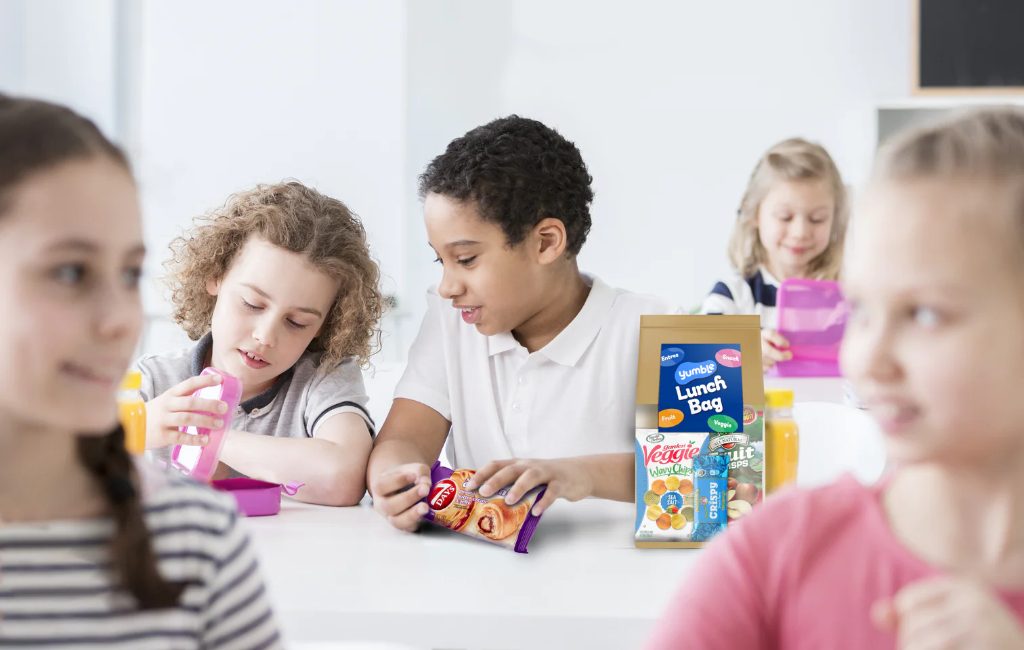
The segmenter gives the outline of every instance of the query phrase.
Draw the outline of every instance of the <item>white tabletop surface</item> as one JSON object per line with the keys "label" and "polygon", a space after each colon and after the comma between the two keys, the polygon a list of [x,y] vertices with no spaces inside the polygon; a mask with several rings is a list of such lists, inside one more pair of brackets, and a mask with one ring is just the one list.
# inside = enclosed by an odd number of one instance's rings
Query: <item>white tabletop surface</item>
{"label": "white tabletop surface", "polygon": [[[454,649],[638,648],[701,552],[696,550],[635,549],[633,537],[635,512],[633,504],[591,500],[574,503],[558,502],[544,515],[525,556],[434,526],[414,535],[396,531],[373,511],[368,498],[352,509],[309,506],[285,498],[280,516],[248,519],[282,629],[292,647],[327,648],[317,643],[371,641],[404,644],[410,648]],[[801,433],[800,483],[809,486],[825,483],[848,470],[869,483],[881,473],[884,462],[880,436],[864,412],[830,402],[803,402],[794,409]]]}
{"label": "white tabletop surface", "polygon": [[413,535],[392,529],[366,502],[351,508],[325,508],[286,500],[280,516],[248,520],[285,638],[293,642],[374,640],[402,643],[421,648],[479,649],[607,647],[628,649],[637,647],[700,551],[638,550],[633,545],[634,504],[593,500],[556,504],[543,517],[524,556],[435,526]]}

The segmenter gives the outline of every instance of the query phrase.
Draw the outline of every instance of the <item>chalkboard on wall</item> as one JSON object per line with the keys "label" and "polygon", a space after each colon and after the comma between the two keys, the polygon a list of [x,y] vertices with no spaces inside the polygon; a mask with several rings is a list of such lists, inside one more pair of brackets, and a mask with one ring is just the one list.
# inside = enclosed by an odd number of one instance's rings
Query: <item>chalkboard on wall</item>
{"label": "chalkboard on wall", "polygon": [[971,94],[1024,94],[1024,0],[912,0],[914,7],[915,53],[915,93],[920,94],[966,95]]}

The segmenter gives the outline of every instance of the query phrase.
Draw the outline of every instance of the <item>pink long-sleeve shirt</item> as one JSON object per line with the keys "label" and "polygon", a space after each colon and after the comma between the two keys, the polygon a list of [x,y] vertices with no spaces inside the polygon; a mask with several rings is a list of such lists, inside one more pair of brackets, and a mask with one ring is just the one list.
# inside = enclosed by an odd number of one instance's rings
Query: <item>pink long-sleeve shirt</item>
{"label": "pink long-sleeve shirt", "polygon": [[[877,630],[870,619],[871,606],[880,599],[893,597],[904,585],[944,573],[913,554],[898,541],[890,528],[881,501],[882,487],[865,487],[849,475],[834,484],[814,490],[795,490],[768,499],[761,507],[708,546],[666,610],[645,647],[650,650],[809,650],[854,648],[895,649],[894,634]],[[997,594],[1024,620],[1024,591]]]}

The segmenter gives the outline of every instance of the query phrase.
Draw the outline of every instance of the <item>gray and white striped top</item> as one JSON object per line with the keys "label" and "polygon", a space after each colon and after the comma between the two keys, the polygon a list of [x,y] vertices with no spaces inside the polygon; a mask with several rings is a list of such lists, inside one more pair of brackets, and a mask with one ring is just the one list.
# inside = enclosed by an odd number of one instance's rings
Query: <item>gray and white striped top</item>
{"label": "gray and white striped top", "polygon": [[176,609],[138,611],[133,597],[118,585],[111,569],[109,543],[115,525],[108,519],[0,525],[0,648],[72,647],[78,649],[190,649],[207,648],[256,650],[282,647],[256,559],[247,534],[240,528],[233,499],[183,477],[163,474],[151,467],[141,467],[146,520],[162,574],[169,580],[189,582]]}

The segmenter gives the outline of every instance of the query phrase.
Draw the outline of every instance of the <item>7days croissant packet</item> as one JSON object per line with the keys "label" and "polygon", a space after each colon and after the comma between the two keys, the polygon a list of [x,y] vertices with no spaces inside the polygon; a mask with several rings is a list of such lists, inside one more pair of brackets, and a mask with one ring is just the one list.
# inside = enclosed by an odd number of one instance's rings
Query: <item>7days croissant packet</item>
{"label": "7days croissant packet", "polygon": [[639,548],[698,548],[725,529],[728,523],[745,516],[762,498],[764,483],[763,405],[764,399],[759,316],[641,316],[636,407],[636,508],[635,545]]}
{"label": "7days croissant packet", "polygon": [[504,500],[509,488],[504,488],[489,497],[483,497],[475,490],[465,490],[465,484],[476,472],[468,469],[450,470],[436,461],[431,471],[432,488],[425,501],[429,507],[424,519],[458,532],[511,549],[519,553],[527,553],[527,545],[541,517],[531,513],[534,505],[545,492],[547,485],[537,486],[525,494],[516,504],[508,505]]}

